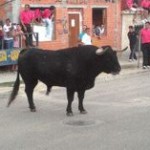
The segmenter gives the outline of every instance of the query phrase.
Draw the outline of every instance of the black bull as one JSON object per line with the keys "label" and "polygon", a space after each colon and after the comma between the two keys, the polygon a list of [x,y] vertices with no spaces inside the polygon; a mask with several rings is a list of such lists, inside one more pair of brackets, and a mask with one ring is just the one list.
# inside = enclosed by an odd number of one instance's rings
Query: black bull
{"label": "black bull", "polygon": [[25,84],[25,91],[28,99],[29,105],[31,111],[36,111],[36,109],[33,100],[33,93],[34,89],[38,82],[38,80],[42,81],[43,83],[47,85],[47,93],[49,92],[52,86],[57,86],[66,87],[68,103],[66,110],[68,115],[73,115],[72,108],[72,102],[74,98],[74,94],[76,91],[78,95],[79,103],[78,108],[81,113],[87,113],[83,106],[83,102],[85,91],[90,88],[94,87],[95,77],[102,72],[116,74],[120,72],[121,68],[118,61],[116,53],[110,46],[103,46],[99,48],[95,46],[88,46],[76,47],[63,49],[63,50],[54,51],[44,50],[33,48],[26,50],[22,50],[19,55],[18,62],[18,68],[17,77],[15,82],[14,87],[9,100],[8,105],[9,106],[13,100],[14,100],[18,93],[20,83],[19,74],[20,74]]}

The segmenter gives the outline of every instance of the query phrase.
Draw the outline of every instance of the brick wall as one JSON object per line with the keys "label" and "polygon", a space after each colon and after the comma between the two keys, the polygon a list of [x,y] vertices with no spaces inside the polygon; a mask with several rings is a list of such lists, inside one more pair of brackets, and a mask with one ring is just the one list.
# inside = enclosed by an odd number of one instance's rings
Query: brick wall
{"label": "brick wall", "polygon": [[6,18],[11,16],[11,13],[8,13],[11,12],[12,9],[11,4],[12,3],[7,3],[6,0],[0,0],[0,20],[3,20],[3,22]]}

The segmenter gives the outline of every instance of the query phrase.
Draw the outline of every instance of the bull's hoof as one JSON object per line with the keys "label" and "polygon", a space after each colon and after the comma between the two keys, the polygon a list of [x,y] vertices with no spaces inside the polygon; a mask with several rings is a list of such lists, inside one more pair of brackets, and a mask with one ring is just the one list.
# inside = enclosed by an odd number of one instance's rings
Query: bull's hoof
{"label": "bull's hoof", "polygon": [[73,112],[68,112],[65,114],[69,117],[73,116]]}
{"label": "bull's hoof", "polygon": [[30,109],[31,112],[36,112],[36,108],[32,108],[34,109]]}
{"label": "bull's hoof", "polygon": [[87,114],[87,111],[85,110],[81,111],[80,110],[80,114]]}
{"label": "bull's hoof", "polygon": [[48,96],[50,92],[46,92],[47,97]]}

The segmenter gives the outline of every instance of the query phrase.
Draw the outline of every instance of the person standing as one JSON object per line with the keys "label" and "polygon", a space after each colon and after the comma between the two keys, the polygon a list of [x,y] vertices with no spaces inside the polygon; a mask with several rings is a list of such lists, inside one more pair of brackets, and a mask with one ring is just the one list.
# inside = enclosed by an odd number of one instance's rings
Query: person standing
{"label": "person standing", "polygon": [[143,69],[150,68],[150,22],[146,22],[144,27],[141,29],[140,33],[142,46],[143,58]]}
{"label": "person standing", "polygon": [[45,36],[51,40],[52,40],[53,34],[53,27],[54,17],[55,13],[54,15],[55,11],[55,6],[50,6],[49,10],[48,8],[47,8],[43,10],[42,15],[42,19],[43,21],[46,25],[46,35]]}
{"label": "person standing", "polygon": [[31,24],[34,22],[35,15],[34,17],[34,12],[30,10],[30,6],[31,5],[27,4],[26,3],[25,8],[20,14],[20,19],[23,31],[24,32],[26,36],[26,42],[25,40],[27,48],[29,46],[34,47],[33,42],[32,36],[32,32],[33,32]]}
{"label": "person standing", "polygon": [[11,22],[9,18],[7,18],[3,27],[4,37],[4,48],[7,49],[12,49],[13,47],[14,40],[13,39],[13,27]]}
{"label": "person standing", "polygon": [[128,35],[129,43],[131,52],[129,56],[129,61],[137,60],[136,53],[135,54],[136,49],[137,39],[137,35],[135,31],[133,26],[129,26],[129,31],[127,35]]}
{"label": "person standing", "polygon": [[143,22],[146,22],[148,20],[150,11],[150,0],[142,0],[141,3],[141,7],[143,8],[143,12],[142,16],[143,18]]}
{"label": "person standing", "polygon": [[14,31],[14,48],[20,48],[22,47],[21,43],[22,45],[22,40],[25,40],[26,38],[21,28],[20,24],[18,24],[17,23],[16,28]]}
{"label": "person standing", "polygon": [[99,40],[100,38],[101,33],[101,29],[100,25],[96,25],[94,29],[94,34],[97,38],[98,37]]}
{"label": "person standing", "polygon": [[84,45],[92,45],[92,40],[90,34],[90,28],[86,28],[85,31],[84,35],[82,37],[81,41],[83,44]]}
{"label": "person standing", "polygon": [[78,46],[82,46],[83,45],[82,40],[83,35],[84,37],[85,31],[87,27],[86,25],[83,25],[83,28],[81,33],[79,34],[78,39]]}

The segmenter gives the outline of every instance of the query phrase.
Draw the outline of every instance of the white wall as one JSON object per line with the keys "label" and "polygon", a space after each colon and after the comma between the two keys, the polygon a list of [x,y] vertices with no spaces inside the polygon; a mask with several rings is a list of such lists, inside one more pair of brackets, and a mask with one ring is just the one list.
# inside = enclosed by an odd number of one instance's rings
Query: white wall
{"label": "white wall", "polygon": [[16,0],[12,2],[12,22],[15,23],[19,23],[19,16],[20,12],[21,0]]}
{"label": "white wall", "polygon": [[129,46],[129,42],[128,39],[127,34],[129,30],[128,27],[131,25],[133,25],[133,16],[134,14],[130,12],[123,12],[122,15],[122,34],[121,47],[123,48],[127,46],[128,44]]}

